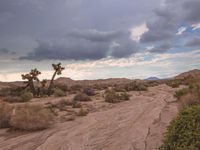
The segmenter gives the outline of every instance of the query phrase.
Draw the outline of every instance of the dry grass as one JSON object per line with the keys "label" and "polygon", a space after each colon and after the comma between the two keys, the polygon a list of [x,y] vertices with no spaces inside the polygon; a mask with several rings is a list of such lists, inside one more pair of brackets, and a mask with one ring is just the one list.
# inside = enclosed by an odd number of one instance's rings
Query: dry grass
{"label": "dry grass", "polygon": [[91,101],[92,99],[87,95],[83,93],[79,93],[76,95],[75,96],[73,100],[76,101]]}
{"label": "dry grass", "polygon": [[0,128],[6,128],[10,127],[10,124],[9,123],[13,109],[11,106],[5,103],[0,103]]}
{"label": "dry grass", "polygon": [[89,113],[87,109],[85,109],[81,108],[77,114],[77,116],[85,116]]}
{"label": "dry grass", "polygon": [[129,100],[130,95],[129,95],[125,92],[120,92],[118,93],[113,90],[109,90],[105,91],[105,101],[111,103],[117,103],[122,101],[126,101]]}
{"label": "dry grass", "polygon": [[36,130],[40,130],[45,129],[49,127],[53,121],[53,116],[51,112],[50,114],[50,111],[44,108],[40,105],[24,105],[17,108],[16,107],[15,113],[11,118],[10,123],[13,128],[23,130],[29,130],[33,131]]}

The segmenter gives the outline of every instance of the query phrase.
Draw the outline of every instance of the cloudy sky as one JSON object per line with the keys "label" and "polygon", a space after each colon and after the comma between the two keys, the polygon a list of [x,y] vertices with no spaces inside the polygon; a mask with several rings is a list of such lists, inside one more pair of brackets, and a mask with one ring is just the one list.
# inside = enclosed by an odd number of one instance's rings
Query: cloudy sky
{"label": "cloudy sky", "polygon": [[74,79],[94,79],[116,77],[139,78],[146,78],[150,76],[156,76],[162,78],[170,77],[184,71],[200,67],[200,0],[108,0],[12,0],[0,0],[0,81],[10,81],[21,80],[20,74],[28,72],[33,68],[38,68],[42,73],[41,78],[50,78],[52,74],[51,64],[61,62],[66,68],[62,75]]}

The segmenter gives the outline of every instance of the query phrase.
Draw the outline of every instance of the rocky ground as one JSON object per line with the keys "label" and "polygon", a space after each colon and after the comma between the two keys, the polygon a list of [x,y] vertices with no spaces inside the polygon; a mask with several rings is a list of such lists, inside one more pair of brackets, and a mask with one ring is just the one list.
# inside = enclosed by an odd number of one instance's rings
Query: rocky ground
{"label": "rocky ground", "polygon": [[[165,85],[160,85],[158,86],[149,88],[148,92],[130,92],[131,96],[129,101],[127,101],[115,104],[110,104],[103,102],[103,99],[95,99],[87,105],[92,107],[91,111],[86,117],[78,117],[73,121],[69,121],[62,123],[57,123],[50,128],[46,130],[34,132],[28,132],[12,131],[8,132],[5,128],[0,130],[0,149],[3,150],[154,150],[158,148],[162,142],[163,135],[169,122],[175,117],[178,111],[176,99],[173,97],[174,89],[171,88]],[[38,103],[38,101],[34,101],[31,103]]]}

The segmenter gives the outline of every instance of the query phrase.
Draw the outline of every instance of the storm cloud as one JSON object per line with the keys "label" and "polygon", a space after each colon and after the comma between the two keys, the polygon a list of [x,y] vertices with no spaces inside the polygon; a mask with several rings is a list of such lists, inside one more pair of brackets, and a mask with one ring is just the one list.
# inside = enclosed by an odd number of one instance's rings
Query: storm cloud
{"label": "storm cloud", "polygon": [[56,39],[51,39],[47,41],[43,41],[39,40],[38,43],[38,47],[34,49],[34,51],[30,53],[26,56],[21,57],[20,59],[42,60],[49,59],[72,60],[95,60],[108,57],[113,57],[118,58],[127,57],[131,55],[136,52],[137,52],[137,43],[130,39],[130,33],[127,32],[127,33],[120,31],[102,32],[94,30],[87,30],[83,31],[79,30],[75,30],[68,33],[64,36]]}
{"label": "storm cloud", "polygon": [[174,43],[171,41],[176,41],[182,38],[183,37],[180,33],[178,38],[176,32],[177,34],[178,29],[182,27],[182,29],[184,25],[191,26],[196,23],[200,22],[199,12],[200,14],[200,1],[196,0],[189,0],[191,1],[185,0],[180,0],[176,1],[170,0],[166,0],[163,6],[159,8],[154,11],[155,16],[153,20],[148,20],[147,22],[147,26],[149,30],[145,33],[142,36],[140,40],[141,43],[151,43],[156,44],[161,43],[164,41]]}

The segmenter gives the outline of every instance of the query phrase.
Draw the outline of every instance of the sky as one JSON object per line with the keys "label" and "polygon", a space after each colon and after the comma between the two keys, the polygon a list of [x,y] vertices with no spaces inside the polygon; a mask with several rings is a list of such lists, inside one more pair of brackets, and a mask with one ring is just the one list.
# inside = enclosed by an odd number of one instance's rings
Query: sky
{"label": "sky", "polygon": [[50,64],[60,62],[66,68],[61,76],[79,80],[86,79],[119,78],[144,79],[151,76],[155,76],[161,78],[168,78],[188,70],[195,69],[200,69],[200,0],[123,0],[32,0],[0,0],[0,81],[12,81],[21,80],[21,74],[27,73],[32,69],[36,68],[42,72],[40,79],[47,79],[51,78],[53,70]]}

